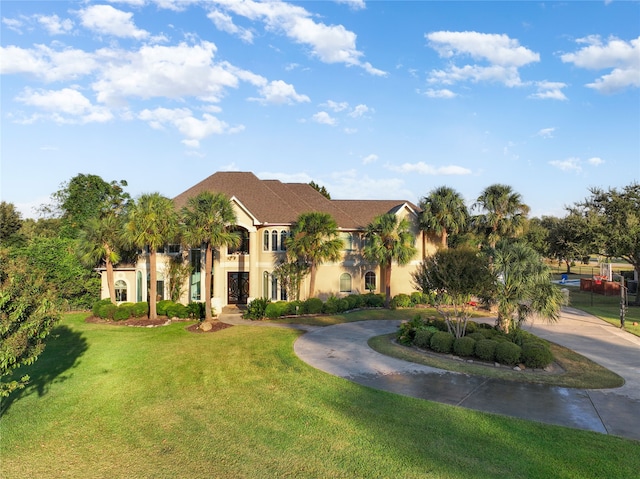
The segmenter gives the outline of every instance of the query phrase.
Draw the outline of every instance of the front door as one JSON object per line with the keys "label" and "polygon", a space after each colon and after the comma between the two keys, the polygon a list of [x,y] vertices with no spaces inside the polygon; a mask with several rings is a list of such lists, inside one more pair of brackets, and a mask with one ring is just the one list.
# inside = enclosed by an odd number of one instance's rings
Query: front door
{"label": "front door", "polygon": [[249,272],[228,272],[228,304],[247,304],[247,300],[249,295]]}

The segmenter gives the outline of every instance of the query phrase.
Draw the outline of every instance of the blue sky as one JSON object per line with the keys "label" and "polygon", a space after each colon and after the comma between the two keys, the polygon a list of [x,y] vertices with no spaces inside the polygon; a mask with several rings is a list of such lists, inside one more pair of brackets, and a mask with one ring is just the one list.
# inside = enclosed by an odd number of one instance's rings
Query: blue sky
{"label": "blue sky", "polygon": [[262,178],[323,184],[335,199],[404,199],[416,202],[441,184],[457,189],[471,205],[483,189],[496,182],[510,185],[531,208],[531,216],[564,215],[564,207],[588,197],[590,187],[619,188],[640,180],[640,3],[636,1],[543,2],[327,1],[277,2],[221,0],[23,1],[1,1],[1,199],[15,204],[25,217],[35,217],[33,207],[43,204],[61,184],[79,173],[100,175],[105,181],[127,179],[131,195],[157,191],[171,198],[218,170],[252,171]]}

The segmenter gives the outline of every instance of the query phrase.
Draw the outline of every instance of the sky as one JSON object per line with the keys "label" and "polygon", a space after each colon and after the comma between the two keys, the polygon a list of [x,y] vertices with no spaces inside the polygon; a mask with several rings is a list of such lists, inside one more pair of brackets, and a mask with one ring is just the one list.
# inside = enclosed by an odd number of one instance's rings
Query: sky
{"label": "sky", "polygon": [[497,183],[509,185],[531,209],[530,216],[564,216],[567,207],[588,197],[590,188],[619,188],[640,181],[640,5],[639,1],[473,2],[335,0],[298,2],[241,0],[2,1],[0,11],[0,156],[1,199],[14,204],[24,218],[37,216],[37,206],[50,202],[50,195],[77,174],[95,174],[107,181],[126,180],[132,197],[155,191],[172,198],[217,171],[251,171],[262,179],[322,184],[334,199],[401,199],[417,203],[438,186],[451,186],[471,206],[486,187]]}

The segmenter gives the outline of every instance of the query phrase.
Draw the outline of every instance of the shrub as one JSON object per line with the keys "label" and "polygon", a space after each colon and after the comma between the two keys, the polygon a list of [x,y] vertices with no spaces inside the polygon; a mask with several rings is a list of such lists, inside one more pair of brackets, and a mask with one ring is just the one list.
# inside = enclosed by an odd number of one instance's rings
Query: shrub
{"label": "shrub", "polygon": [[439,318],[432,317],[427,320],[427,325],[436,327],[439,331],[444,331],[448,332],[448,328],[447,324],[445,320],[440,318]]}
{"label": "shrub", "polygon": [[364,296],[360,294],[355,294],[357,295],[351,295],[347,298],[353,298],[354,302],[354,305],[350,308],[353,309],[357,309],[362,308],[366,306],[365,298]]}
{"label": "shrub", "polygon": [[188,308],[184,305],[179,303],[175,303],[169,306],[166,310],[166,315],[170,318],[175,318],[185,319],[189,317],[189,312]]}
{"label": "shrub", "polygon": [[474,355],[476,341],[472,338],[467,336],[463,337],[454,339],[453,348],[454,353],[460,356],[465,357],[470,357]]}
{"label": "shrub", "polygon": [[109,301],[108,303],[103,303],[98,309],[98,317],[105,319],[113,320],[118,307]]}
{"label": "shrub", "polygon": [[431,326],[424,328],[416,331],[414,341],[413,339],[413,344],[418,347],[424,349],[430,349],[430,342],[431,338],[436,331],[437,333],[437,329]]}
{"label": "shrub", "polygon": [[265,317],[271,319],[275,319],[285,315],[287,311],[288,307],[288,303],[283,301],[279,301],[274,303],[270,303],[266,306],[264,314]]}
{"label": "shrub", "polygon": [[302,302],[300,301],[293,301],[286,303],[287,305],[285,313],[287,315],[296,315],[301,313],[302,311]]}
{"label": "shrub", "polygon": [[521,354],[521,359],[525,366],[529,368],[544,368],[553,362],[553,355],[548,347],[544,343],[537,341],[528,341],[523,344]]}
{"label": "shrub", "polygon": [[156,303],[156,311],[159,316],[166,316],[167,314],[167,309],[171,306],[175,304],[177,304],[170,300],[162,300]]}
{"label": "shrub", "polygon": [[112,318],[116,321],[119,321],[128,319],[133,316],[133,303],[127,302],[119,305],[117,309],[114,313],[114,317]]}
{"label": "shrub", "polygon": [[475,347],[475,356],[482,360],[487,361],[495,361],[495,352],[498,342],[494,340],[490,339],[481,339],[476,342]]}
{"label": "shrub", "polygon": [[430,299],[429,295],[426,294],[421,292],[413,292],[410,297],[412,305],[430,304]]}
{"label": "shrub", "polygon": [[417,331],[426,328],[426,325],[422,319],[420,315],[415,315],[412,320],[402,323],[399,327],[397,335],[397,339],[401,344],[409,345],[413,343]]}
{"label": "shrub", "polygon": [[322,300],[318,298],[310,298],[303,302],[302,308],[304,314],[319,314],[322,312],[323,304]]}
{"label": "shrub", "polygon": [[107,298],[98,301],[94,303],[92,309],[92,313],[94,317],[101,317],[100,314],[100,308],[101,308],[108,304],[112,304],[109,298]]}
{"label": "shrub", "polygon": [[149,310],[149,306],[147,302],[137,302],[139,303],[135,303],[132,309],[133,316],[137,318],[142,317],[148,315]]}
{"label": "shrub", "polygon": [[191,302],[187,305],[188,317],[194,319],[201,321],[205,319],[206,313],[206,308],[205,303],[201,302]]}
{"label": "shrub", "polygon": [[354,294],[345,297],[344,299],[347,303],[347,309],[345,310],[351,310],[361,307],[357,305],[359,301],[358,299],[360,295]]}
{"label": "shrub", "polygon": [[482,333],[478,332],[474,332],[470,334],[466,334],[466,337],[469,337],[475,340],[476,341],[478,341],[486,339],[484,335]]}
{"label": "shrub", "polygon": [[369,293],[364,295],[365,305],[367,307],[383,307],[386,299],[384,295],[373,293]]}
{"label": "shrub", "polygon": [[411,298],[408,294],[401,293],[395,296],[394,296],[391,302],[391,308],[395,308],[402,307],[406,308],[411,306]]}
{"label": "shrub", "polygon": [[521,347],[514,343],[508,341],[504,341],[498,343],[496,347],[495,354],[496,361],[502,364],[511,365],[515,365],[520,361],[521,351]]}
{"label": "shrub", "polygon": [[437,352],[442,353],[449,353],[452,351],[453,343],[455,338],[451,333],[443,331],[436,331],[432,336],[430,340],[430,348]]}
{"label": "shrub", "polygon": [[256,298],[248,304],[245,313],[243,314],[243,318],[253,320],[257,320],[261,319],[265,317],[265,311],[268,304],[270,304],[270,300],[267,298]]}
{"label": "shrub", "polygon": [[466,327],[466,335],[477,332],[478,328],[478,323],[477,323],[473,321],[468,321]]}

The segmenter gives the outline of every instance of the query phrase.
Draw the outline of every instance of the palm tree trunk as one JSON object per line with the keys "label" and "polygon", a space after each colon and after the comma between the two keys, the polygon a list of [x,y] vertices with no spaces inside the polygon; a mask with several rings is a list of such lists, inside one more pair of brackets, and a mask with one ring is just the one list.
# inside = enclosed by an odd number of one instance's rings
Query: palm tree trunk
{"label": "palm tree trunk", "polygon": [[112,262],[110,260],[110,252],[107,247],[107,252],[105,260],[106,265],[107,279],[109,293],[110,299],[113,304],[116,304],[115,291],[115,286],[113,266]]}
{"label": "palm tree trunk", "polygon": [[389,308],[391,299],[391,272],[392,266],[390,262],[389,264],[384,267],[385,287],[385,308]]}
{"label": "palm tree trunk", "polygon": [[308,298],[312,298],[314,296],[315,288],[316,270],[316,266],[315,262],[312,262],[310,266],[310,277],[309,290],[309,294]]}
{"label": "palm tree trunk", "polygon": [[212,273],[213,255],[213,251],[209,242],[206,244],[205,261],[205,319],[208,320],[212,319],[211,290],[211,279]]}
{"label": "palm tree trunk", "polygon": [[149,267],[150,273],[149,296],[150,294],[149,303],[149,319],[153,320],[157,318],[157,310],[156,306],[157,294],[157,282],[156,259],[156,253],[155,249],[150,247],[149,261],[150,261]]}
{"label": "palm tree trunk", "polygon": [[446,229],[443,228],[441,235],[441,245],[443,249],[446,249],[448,246],[447,241],[448,237],[448,233]]}

